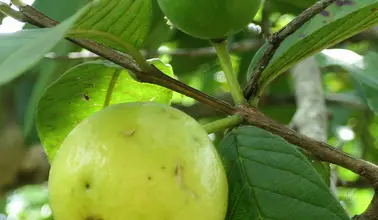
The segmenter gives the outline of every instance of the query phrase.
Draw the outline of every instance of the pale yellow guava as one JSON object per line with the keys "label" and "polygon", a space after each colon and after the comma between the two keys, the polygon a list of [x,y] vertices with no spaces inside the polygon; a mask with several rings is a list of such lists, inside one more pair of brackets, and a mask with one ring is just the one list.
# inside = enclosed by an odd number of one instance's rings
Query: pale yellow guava
{"label": "pale yellow guava", "polygon": [[224,220],[227,208],[228,192],[227,180],[223,166],[217,152],[207,134],[198,122],[184,113],[171,107],[150,102],[152,103],[132,103],[112,105],[82,121],[66,138],[52,163],[49,179],[49,192],[51,209],[56,220]]}

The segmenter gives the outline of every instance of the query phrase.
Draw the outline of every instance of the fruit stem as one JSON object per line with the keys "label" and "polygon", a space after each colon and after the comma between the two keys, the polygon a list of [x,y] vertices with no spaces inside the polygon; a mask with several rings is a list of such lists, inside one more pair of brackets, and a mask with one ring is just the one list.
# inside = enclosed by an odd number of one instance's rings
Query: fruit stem
{"label": "fruit stem", "polygon": [[227,80],[227,82],[230,88],[231,92],[231,94],[236,105],[238,105],[243,104],[247,102],[244,96],[236,75],[233,69],[233,68],[228,48],[227,44],[227,40],[224,40],[220,42],[211,41],[214,46],[221,65]]}
{"label": "fruit stem", "polygon": [[4,14],[11,17],[16,19],[20,21],[23,21],[24,18],[23,17],[19,12],[11,8],[12,7],[7,4],[8,3],[1,2],[0,3],[0,14]]}
{"label": "fruit stem", "polygon": [[203,127],[208,133],[209,134],[224,130],[238,125],[242,122],[242,117],[238,115],[234,115],[232,116],[218,120],[215,121],[205,125]]}

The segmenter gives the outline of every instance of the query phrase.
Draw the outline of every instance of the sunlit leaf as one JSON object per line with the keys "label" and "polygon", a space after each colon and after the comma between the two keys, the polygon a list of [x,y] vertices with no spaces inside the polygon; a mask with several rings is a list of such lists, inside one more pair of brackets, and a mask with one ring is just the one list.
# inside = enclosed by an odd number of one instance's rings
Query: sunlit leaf
{"label": "sunlit leaf", "polygon": [[281,73],[285,71],[301,60],[315,54],[323,49],[327,48],[378,23],[378,12],[376,9],[378,6],[377,0],[350,0],[348,1],[337,1],[328,7],[322,12],[306,23],[294,33],[282,42],[273,57],[268,66],[261,75],[259,79],[259,92]]}
{"label": "sunlit leaf", "polygon": [[339,203],[334,197],[325,183],[304,155],[294,146],[285,141],[285,140],[266,131],[252,126],[245,126],[232,130],[223,140],[218,147],[222,159],[227,173],[230,192],[227,220],[242,220],[247,219],[270,220],[317,220],[321,219],[334,220],[349,220],[349,218]]}
{"label": "sunlit leaf", "polygon": [[92,4],[88,11],[77,21],[73,29],[73,36],[96,41],[124,52],[129,52],[129,48],[126,44],[131,45],[136,48],[141,48],[148,33],[152,22],[152,10],[151,1],[149,0],[100,0],[93,4]]}
{"label": "sunlit leaf", "polygon": [[[37,127],[41,140],[51,162],[63,140],[76,125],[93,113],[101,110],[109,105],[126,102],[149,101],[170,104],[173,93],[171,90],[155,85],[137,82],[130,76],[126,70],[109,62],[99,61],[92,61],[77,66],[68,71],[50,86],[45,91],[38,105],[37,114]],[[173,76],[171,67],[162,63],[158,60],[149,61],[167,75]]]}

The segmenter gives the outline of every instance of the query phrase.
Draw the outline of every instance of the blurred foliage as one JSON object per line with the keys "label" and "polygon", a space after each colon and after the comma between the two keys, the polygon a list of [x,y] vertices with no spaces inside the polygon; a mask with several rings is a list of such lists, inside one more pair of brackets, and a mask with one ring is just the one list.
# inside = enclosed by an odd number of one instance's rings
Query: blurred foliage
{"label": "blurred foliage", "polygon": [[[210,47],[209,42],[191,37],[177,30],[170,29],[160,10],[156,6],[154,0],[154,23],[143,49],[147,52],[147,57],[154,57],[158,54],[163,61],[171,64],[177,78],[186,83],[211,95],[223,98],[228,89],[226,83],[215,54],[209,51],[204,55],[180,55],[157,53],[163,48],[173,52],[178,49],[188,52],[204,48]],[[329,143],[342,148],[346,152],[378,164],[378,117],[365,107],[363,100],[358,99],[362,104],[362,108],[331,100],[328,105],[328,110],[330,115],[329,128]],[[4,113],[3,108],[15,108],[18,119],[23,128],[27,146],[39,141],[36,130],[34,118],[35,106],[46,86],[53,82],[63,73],[78,63],[86,61],[86,59],[68,60],[70,59],[52,60],[48,58],[41,60],[39,64],[20,77],[9,85],[1,87],[0,92],[8,91],[11,85],[13,104],[5,103],[4,99],[0,104],[0,112]],[[45,185],[23,187],[11,192],[5,199],[0,200],[0,211],[21,220],[48,220],[52,219],[48,203],[48,193]],[[289,124],[296,110],[296,106],[290,73],[288,72],[275,79],[266,89],[260,105],[261,111],[282,124]],[[271,32],[277,31],[292,20],[297,15],[317,0],[266,0],[270,14],[269,21],[271,25]],[[355,82],[348,71],[337,67],[322,68],[324,79],[324,90],[326,94],[341,94],[354,102],[356,97],[360,97]],[[33,6],[60,21],[70,16],[89,0],[36,0]],[[350,214],[358,214],[365,210],[373,195],[372,189],[344,188],[338,187],[338,196]],[[240,83],[244,86],[247,82],[246,76],[249,63],[258,49],[257,46],[247,51],[239,50],[232,52],[232,61]],[[334,47],[351,50],[362,55],[378,48],[377,40],[362,40],[350,42],[347,40]],[[81,51],[80,48],[63,40],[52,52],[61,57],[67,57],[68,53]],[[254,33],[247,28],[230,39],[230,45],[245,40],[261,40],[262,36]],[[189,106],[199,104],[190,98],[175,93],[173,101],[176,105]],[[340,168],[336,168],[339,178],[344,181],[354,181],[358,178],[353,172]],[[211,136],[216,145],[223,137],[224,133],[218,133]],[[352,138],[343,141],[342,129],[353,134]],[[202,123],[206,123],[218,117],[218,116],[197,118]],[[261,23],[262,16],[261,12],[256,16],[255,21]],[[27,24],[24,28],[35,28]]]}
{"label": "blurred foliage", "polygon": [[38,185],[34,186],[26,186],[18,189],[8,196],[8,203],[6,207],[6,210],[9,217],[11,220],[13,218],[21,220],[52,220],[53,218],[51,214],[51,211],[48,204],[48,193],[46,185]]}

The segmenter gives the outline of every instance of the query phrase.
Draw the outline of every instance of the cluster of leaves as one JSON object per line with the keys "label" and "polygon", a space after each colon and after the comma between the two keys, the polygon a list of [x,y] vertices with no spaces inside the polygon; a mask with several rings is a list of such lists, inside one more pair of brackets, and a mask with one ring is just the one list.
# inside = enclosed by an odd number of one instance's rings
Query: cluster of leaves
{"label": "cluster of leaves", "polygon": [[[20,94],[16,100],[21,122],[27,143],[42,141],[51,162],[65,136],[83,119],[109,105],[123,102],[150,101],[183,106],[195,104],[193,100],[156,85],[134,81],[132,72],[101,58],[68,59],[70,54],[82,51],[80,47],[64,40],[66,36],[98,42],[116,50],[132,55],[138,55],[140,50],[145,52],[147,57],[155,57],[161,53],[163,46],[171,49],[157,59],[151,59],[147,61],[169,76],[178,78],[187,84],[212,95],[227,93],[229,89],[223,79],[217,58],[210,50],[204,55],[184,56],[186,52],[176,54],[170,50],[184,48],[189,51],[212,46],[209,42],[193,38],[176,30],[170,29],[155,1],[135,0],[112,1],[103,0],[85,7],[86,0],[53,1],[38,0],[32,6],[61,23],[55,27],[39,29],[27,24],[19,33],[0,35],[0,45],[2,49],[0,56],[0,85],[12,85],[16,95]],[[227,219],[350,219],[316,170],[297,148],[284,140],[265,131],[251,126],[236,128],[226,135],[216,134],[215,140],[227,171],[230,188],[230,201]],[[332,49],[319,52],[373,26],[377,21],[378,15],[374,10],[378,5],[374,0],[337,1],[304,25],[281,43],[269,64],[258,80],[267,97],[281,95],[291,96],[290,79],[287,75],[280,75],[302,59],[315,54],[321,67],[326,70],[326,76],[345,71],[351,74],[354,84],[346,86],[346,91],[353,91],[358,88],[356,96],[359,102],[366,103],[375,113],[378,108],[375,92],[378,87],[374,74],[378,54],[370,53],[362,56],[347,50],[349,45],[344,46],[343,53],[349,53],[355,58],[354,62],[344,56],[333,56],[340,50]],[[252,69],[263,55],[265,46],[260,37],[247,29],[229,39],[230,46],[243,41],[253,41],[255,46],[246,51],[238,47],[232,58],[240,83],[246,85]],[[273,30],[282,27],[282,14],[291,13],[295,15],[312,5],[315,1],[276,0],[268,2]],[[260,110],[282,123],[288,123],[295,111],[295,103],[284,103],[278,106],[267,105],[262,98]],[[354,109],[346,109],[339,105],[333,105],[331,110],[336,115],[331,124],[332,128],[349,123],[347,119],[359,113]],[[361,126],[359,141],[363,141],[372,128]],[[202,122],[210,121],[222,116],[213,115],[209,117],[195,117]],[[350,83],[350,77],[345,80],[337,78],[330,83]],[[376,163],[377,159],[370,153],[364,158]],[[335,129],[331,129],[331,141],[337,137]],[[48,52],[54,53],[54,58],[45,57]],[[256,22],[263,20],[260,13],[256,18]],[[376,152],[369,139],[370,151]],[[370,118],[364,123],[374,125]]]}

